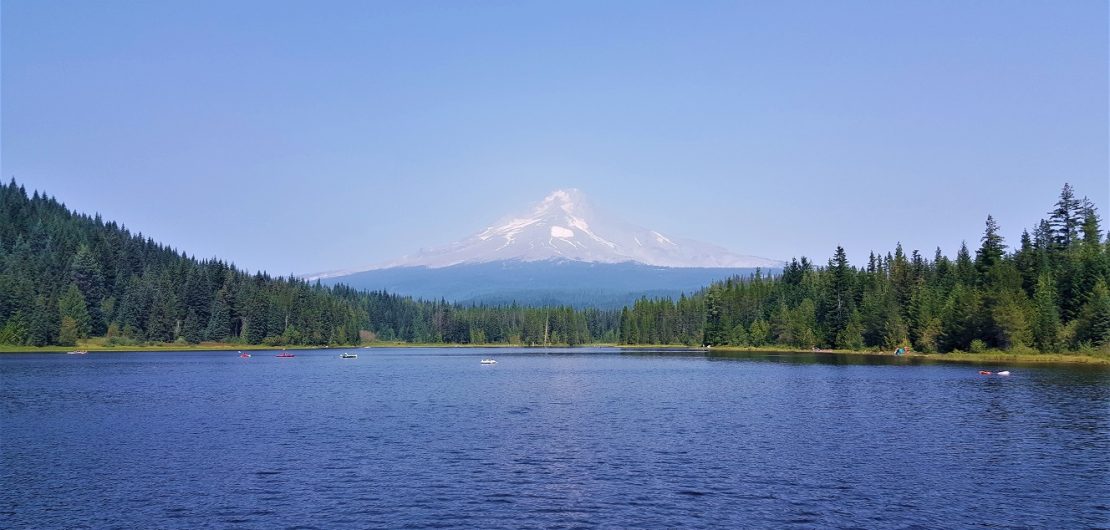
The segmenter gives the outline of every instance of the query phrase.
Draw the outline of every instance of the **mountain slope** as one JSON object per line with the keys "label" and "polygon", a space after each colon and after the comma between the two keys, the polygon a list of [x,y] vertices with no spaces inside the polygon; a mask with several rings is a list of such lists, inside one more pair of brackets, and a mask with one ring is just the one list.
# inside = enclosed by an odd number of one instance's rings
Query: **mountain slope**
{"label": "mountain slope", "polygon": [[576,189],[556,190],[523,214],[511,215],[465,239],[445,247],[427,250],[373,267],[313,275],[308,279],[321,279],[330,285],[343,284],[362,289],[383,290],[420,298],[469,303],[542,305],[561,304],[582,307],[618,308],[643,296],[676,298],[683,293],[693,293],[708,284],[734,276],[750,276],[758,267],[770,272],[781,268],[782,262],[734,253],[718,246],[671,236],[617,220],[600,212]]}
{"label": "mountain slope", "polygon": [[458,265],[510,261],[530,262],[561,260],[591,263],[618,263],[631,262],[660,267],[699,268],[780,268],[783,262],[752,256],[736,254],[718,246],[693,240],[666,236],[657,231],[636,226],[607,216],[595,209],[581,192],[574,188],[554,191],[524,214],[508,216],[468,238],[444,247],[425,251],[372,267],[312,275],[308,279],[346,276],[358,272],[399,267],[417,267],[440,268]]}
{"label": "mountain slope", "polygon": [[444,299],[461,303],[544,305],[568,305],[576,307],[620,308],[643,296],[676,298],[683,293],[693,293],[713,282],[732,276],[750,276],[756,269],[744,268],[684,268],[651,266],[629,261],[618,263],[591,263],[567,260],[522,261],[507,260],[495,262],[462,264],[446,267],[397,267],[360,272],[344,277],[324,279],[325,284],[345,284],[356,288],[385,290],[425,299]]}

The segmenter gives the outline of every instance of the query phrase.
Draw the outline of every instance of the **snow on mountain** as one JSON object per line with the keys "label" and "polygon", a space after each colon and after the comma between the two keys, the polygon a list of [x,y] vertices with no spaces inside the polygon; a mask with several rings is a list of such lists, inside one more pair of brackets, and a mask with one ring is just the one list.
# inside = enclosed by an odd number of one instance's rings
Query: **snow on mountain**
{"label": "snow on mountain", "polygon": [[[611,219],[596,211],[578,189],[561,189],[553,192],[533,207],[527,214],[507,217],[465,240],[440,248],[427,250],[360,271],[400,267],[417,267],[440,268],[463,264],[475,264],[509,260],[528,262],[551,260],[564,260],[595,263],[635,262],[652,266],[698,268],[776,268],[782,266],[782,262],[759,257],[736,254],[718,246],[693,240],[666,236],[662,233]],[[325,278],[346,275],[357,271],[343,271],[317,275],[311,278]]]}

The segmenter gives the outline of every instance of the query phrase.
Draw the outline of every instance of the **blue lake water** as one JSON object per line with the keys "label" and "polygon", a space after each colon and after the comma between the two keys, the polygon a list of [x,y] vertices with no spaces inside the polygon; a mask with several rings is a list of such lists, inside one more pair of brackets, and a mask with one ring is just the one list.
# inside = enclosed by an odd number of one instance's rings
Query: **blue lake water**
{"label": "blue lake water", "polygon": [[[823,356],[802,360],[776,355],[708,357],[703,354],[620,353],[615,350],[358,349],[358,360],[340,360],[338,350],[297,351],[294,359],[279,359],[264,351],[242,360],[233,352],[42,354],[0,354],[0,527],[240,528],[627,527],[1103,527],[1110,526],[1110,371],[1086,368],[1013,367],[1011,377],[980,376],[972,365],[913,365]],[[491,367],[478,362],[489,355],[499,360]]]}

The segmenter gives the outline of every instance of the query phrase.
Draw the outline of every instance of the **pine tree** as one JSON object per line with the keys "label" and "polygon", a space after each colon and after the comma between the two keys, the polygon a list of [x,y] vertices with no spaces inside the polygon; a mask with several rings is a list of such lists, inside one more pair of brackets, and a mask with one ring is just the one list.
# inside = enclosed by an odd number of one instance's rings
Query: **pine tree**
{"label": "pine tree", "polygon": [[965,285],[971,285],[975,284],[976,272],[966,242],[962,242],[955,261],[955,269],[957,281]]}
{"label": "pine tree", "polygon": [[909,261],[907,260],[900,241],[896,246],[893,258],[890,263],[890,281],[895,301],[900,308],[907,307],[910,299],[914,281]]}
{"label": "pine tree", "polygon": [[201,318],[194,309],[189,309],[182,325],[182,336],[187,342],[195,344],[202,341],[205,335],[205,327],[201,323]]}
{"label": "pine tree", "polygon": [[622,344],[632,344],[630,316],[628,307],[622,308],[619,327],[619,342]]}
{"label": "pine tree", "polygon": [[1082,221],[1081,202],[1075,195],[1073,188],[1066,182],[1055,207],[1049,214],[1049,223],[1053,231],[1055,245],[1059,248],[1068,248],[1077,239],[1078,229]]}
{"label": "pine tree", "polygon": [[853,310],[850,316],[849,321],[843,330],[838,333],[835,346],[840,349],[857,350],[862,350],[864,346],[863,334],[863,329],[858,312]]}
{"label": "pine tree", "polygon": [[71,283],[58,300],[59,316],[60,322],[66,325],[65,345],[73,345],[75,340],[88,337],[91,329],[90,318],[85,299],[76,283]]}
{"label": "pine tree", "polygon": [[191,312],[195,314],[195,319],[202,329],[207,324],[213,296],[213,289],[203,267],[190,267],[184,287],[183,306],[186,313]]}
{"label": "pine tree", "polygon": [[845,251],[842,246],[837,246],[834,256],[829,262],[828,274],[829,282],[824,322],[827,328],[827,343],[832,344],[836,343],[838,335],[847,327],[851,315],[854,310],[852,270],[848,264]]}
{"label": "pine tree", "polygon": [[1038,279],[1033,300],[1034,308],[1032,331],[1033,346],[1043,352],[1055,352],[1059,347],[1058,339],[1060,326],[1060,317],[1056,299],[1055,282],[1050,273],[1045,272]]}
{"label": "pine tree", "polygon": [[982,301],[981,296],[975,288],[958,284],[949,294],[941,316],[942,341],[942,351],[950,351],[956,349],[967,350],[972,340],[980,337]]}
{"label": "pine tree", "polygon": [[1077,340],[1081,343],[1088,343],[1093,346],[1098,347],[1110,344],[1110,289],[1104,279],[1100,279],[1096,284],[1080,314],[1077,335]]}
{"label": "pine tree", "polygon": [[732,329],[729,335],[728,342],[730,345],[739,346],[745,346],[749,344],[749,333],[743,323],[737,323]]}
{"label": "pine tree", "polygon": [[18,311],[9,316],[0,328],[0,344],[22,345],[27,343],[29,333],[28,324],[22,313]]}
{"label": "pine tree", "polygon": [[1013,256],[1014,264],[1022,278],[1022,287],[1028,296],[1034,295],[1035,286],[1042,271],[1040,266],[1041,262],[1038,249],[1034,245],[1033,239],[1027,230],[1022,232],[1020,242],[1020,246]]}
{"label": "pine tree", "polygon": [[40,295],[35,298],[28,328],[27,345],[34,346],[45,346],[55,341],[60,325],[59,309],[56,300],[52,299],[46,295]]}
{"label": "pine tree", "polygon": [[[106,327],[100,306],[104,295],[104,279],[100,267],[88,246],[83,244],[78,249],[70,266],[71,279],[80,291],[86,303],[86,311],[88,315],[88,330],[84,333],[103,334]],[[79,326],[84,325],[79,322]]]}
{"label": "pine tree", "polygon": [[177,300],[168,283],[164,281],[153,289],[147,322],[146,336],[149,340],[163,342],[173,342],[178,334],[177,313]]}
{"label": "pine tree", "polygon": [[1082,240],[1084,245],[1098,248],[1100,244],[1102,236],[1101,223],[1096,206],[1089,200],[1084,199],[1080,211],[1080,215],[1082,219],[1082,232],[1083,236]]}
{"label": "pine tree", "polygon": [[999,227],[992,216],[988,215],[986,222],[986,228],[982,240],[982,244],[976,255],[976,268],[980,278],[985,282],[990,282],[990,271],[1001,261],[1005,253],[1005,247],[1002,236],[998,235]]}
{"label": "pine tree", "polygon": [[819,341],[817,333],[816,312],[816,306],[812,299],[806,298],[792,310],[788,314],[789,338],[783,342],[792,346],[804,348],[811,348],[817,345]]}
{"label": "pine tree", "polygon": [[1027,308],[1023,292],[1010,290],[1002,293],[992,305],[990,315],[993,332],[990,343],[1004,349],[1009,349],[1028,345],[1031,341],[1030,317]]}
{"label": "pine tree", "polygon": [[132,275],[127,282],[119,308],[116,313],[116,320],[119,324],[124,336],[131,338],[138,338],[143,337],[150,305],[149,293],[145,284],[137,275]]}
{"label": "pine tree", "polygon": [[62,316],[60,325],[59,334],[57,340],[57,344],[65,346],[75,346],[77,342],[82,336],[80,326],[75,319],[69,316]]}
{"label": "pine tree", "polygon": [[771,331],[768,323],[761,318],[757,318],[750,326],[748,335],[750,344],[755,347],[766,345],[769,343]]}
{"label": "pine tree", "polygon": [[722,345],[726,342],[725,330],[722,323],[721,307],[718,298],[718,296],[714,289],[710,289],[706,296],[706,320],[704,338],[704,345]]}

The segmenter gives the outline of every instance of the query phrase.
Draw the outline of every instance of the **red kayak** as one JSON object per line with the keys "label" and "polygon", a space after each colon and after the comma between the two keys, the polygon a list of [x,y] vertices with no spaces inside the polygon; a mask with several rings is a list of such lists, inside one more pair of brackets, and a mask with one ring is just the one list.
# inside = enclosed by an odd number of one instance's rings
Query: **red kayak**
{"label": "red kayak", "polygon": [[992,375],[992,372],[988,371],[979,371],[979,374],[982,375]]}

